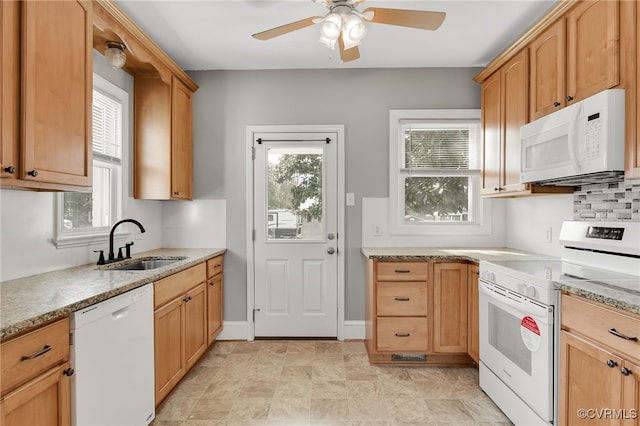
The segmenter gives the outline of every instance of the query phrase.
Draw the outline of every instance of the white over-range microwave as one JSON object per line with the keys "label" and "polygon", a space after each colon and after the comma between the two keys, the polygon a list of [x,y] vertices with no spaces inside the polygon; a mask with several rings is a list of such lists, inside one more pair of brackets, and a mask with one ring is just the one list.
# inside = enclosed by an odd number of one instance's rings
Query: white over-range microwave
{"label": "white over-range microwave", "polygon": [[522,126],[521,131],[521,182],[565,186],[578,186],[594,183],[601,183],[619,179],[624,170],[624,134],[625,130],[624,105],[624,89],[609,89]]}

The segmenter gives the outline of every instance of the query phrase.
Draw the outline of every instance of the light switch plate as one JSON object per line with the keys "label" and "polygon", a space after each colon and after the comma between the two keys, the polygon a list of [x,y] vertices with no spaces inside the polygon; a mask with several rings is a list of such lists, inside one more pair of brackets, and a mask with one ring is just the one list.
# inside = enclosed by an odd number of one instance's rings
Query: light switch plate
{"label": "light switch plate", "polygon": [[353,193],[346,193],[346,205],[349,206],[355,206],[355,194]]}

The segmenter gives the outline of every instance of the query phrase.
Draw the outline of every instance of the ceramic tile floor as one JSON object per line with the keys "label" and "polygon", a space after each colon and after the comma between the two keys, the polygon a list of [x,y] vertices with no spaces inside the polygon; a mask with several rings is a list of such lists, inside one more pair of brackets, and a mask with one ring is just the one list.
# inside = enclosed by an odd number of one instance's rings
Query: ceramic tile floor
{"label": "ceramic tile floor", "polygon": [[251,342],[216,342],[158,409],[152,426],[255,425],[466,425],[511,425],[507,418],[479,388],[477,368],[435,367],[370,366],[363,343],[320,340],[258,340]]}

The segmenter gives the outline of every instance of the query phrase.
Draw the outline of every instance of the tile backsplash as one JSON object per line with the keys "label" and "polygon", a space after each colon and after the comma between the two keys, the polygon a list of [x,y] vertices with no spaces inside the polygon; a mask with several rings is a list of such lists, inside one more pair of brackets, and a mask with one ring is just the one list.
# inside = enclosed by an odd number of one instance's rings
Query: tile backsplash
{"label": "tile backsplash", "polygon": [[588,185],[578,188],[574,193],[574,197],[573,216],[575,220],[628,221],[640,222],[640,182],[632,184],[626,184],[622,178],[619,182]]}

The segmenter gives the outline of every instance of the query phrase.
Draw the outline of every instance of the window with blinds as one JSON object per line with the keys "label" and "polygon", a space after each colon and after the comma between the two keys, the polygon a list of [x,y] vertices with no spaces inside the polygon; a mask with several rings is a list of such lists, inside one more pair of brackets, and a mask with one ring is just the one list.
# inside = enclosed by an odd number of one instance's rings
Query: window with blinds
{"label": "window with blinds", "polygon": [[[398,110],[391,113],[391,156],[390,173],[392,212],[392,229],[418,229],[421,225],[428,226],[438,224],[477,224],[481,215],[478,215],[481,153],[480,148],[480,130],[479,119],[447,117],[452,111],[427,110],[403,111]],[[477,111],[468,115],[477,116]]]}
{"label": "window with blinds", "polygon": [[62,213],[63,222],[60,227],[62,236],[69,236],[107,231],[118,218],[120,209],[123,142],[123,103],[127,101],[121,90],[102,79],[94,75],[94,84],[92,110],[92,135],[93,167],[92,171],[93,189],[92,193],[67,193],[63,194]]}

